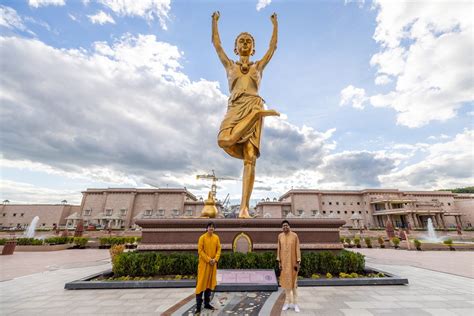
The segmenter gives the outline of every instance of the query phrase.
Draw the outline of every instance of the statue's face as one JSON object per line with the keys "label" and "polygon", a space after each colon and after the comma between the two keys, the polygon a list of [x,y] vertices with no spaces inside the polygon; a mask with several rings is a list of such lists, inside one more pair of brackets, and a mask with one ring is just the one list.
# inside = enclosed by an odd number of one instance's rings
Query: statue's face
{"label": "statue's face", "polygon": [[248,35],[244,34],[240,36],[239,37],[237,41],[237,50],[240,56],[249,56],[253,54],[254,48],[254,44],[252,38]]}

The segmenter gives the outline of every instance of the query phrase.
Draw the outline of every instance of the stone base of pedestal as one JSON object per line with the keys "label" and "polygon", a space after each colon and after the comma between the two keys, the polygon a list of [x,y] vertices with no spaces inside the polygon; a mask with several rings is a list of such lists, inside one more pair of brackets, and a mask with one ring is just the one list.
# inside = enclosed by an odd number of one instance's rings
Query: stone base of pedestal
{"label": "stone base of pedestal", "polygon": [[[137,249],[141,251],[196,251],[198,238],[206,231],[206,225],[211,219],[191,218],[193,219],[184,218],[180,219],[143,219],[135,222],[142,228],[142,240]],[[216,226],[215,233],[219,236],[223,250],[242,250],[255,251],[276,250],[278,234],[282,232],[281,227],[282,219],[275,219],[257,218],[255,219],[212,219]],[[346,222],[338,219],[316,219],[304,218],[302,219],[289,219],[291,230],[297,233],[300,241],[301,250],[339,250],[343,248],[339,240],[339,228]]]}

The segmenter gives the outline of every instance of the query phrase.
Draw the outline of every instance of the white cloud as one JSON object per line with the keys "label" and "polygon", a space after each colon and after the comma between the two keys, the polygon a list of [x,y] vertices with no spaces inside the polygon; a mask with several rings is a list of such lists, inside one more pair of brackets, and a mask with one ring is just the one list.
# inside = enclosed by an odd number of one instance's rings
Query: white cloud
{"label": "white cloud", "polygon": [[65,4],[65,0],[29,0],[29,6],[37,8],[43,6],[47,6],[51,5],[58,6],[64,6]]}
{"label": "white cloud", "polygon": [[451,137],[445,134],[440,134],[439,136],[435,136],[433,135],[428,137],[429,140],[446,140],[450,138],[451,138]]}
{"label": "white cloud", "polygon": [[351,3],[356,3],[360,9],[361,8],[364,6],[365,2],[365,0],[344,0],[344,5],[347,5]]}
{"label": "white cloud", "polygon": [[[217,145],[216,135],[227,105],[227,97],[221,93],[217,83],[204,80],[192,81],[182,72],[180,62],[182,55],[177,47],[157,40],[153,35],[126,35],[114,43],[96,42],[93,51],[56,49],[39,41],[16,38],[1,38],[0,43],[6,52],[0,63],[4,75],[0,79],[0,115],[0,139],[4,156],[1,164],[5,167],[31,170],[76,179],[90,179],[114,185],[121,184],[135,185],[139,184],[182,186],[200,189],[203,185],[196,185],[194,174],[215,170],[220,175],[240,178],[242,162],[226,155]],[[315,168],[334,146],[329,140],[335,129],[319,132],[307,127],[297,127],[281,119],[267,118],[265,122],[261,152],[263,157],[257,163],[259,176],[271,176],[277,173],[287,176],[305,169]]]}
{"label": "white cloud", "polygon": [[400,188],[423,189],[436,189],[451,188],[469,186],[474,182],[474,130],[465,130],[463,133],[456,135],[453,140],[430,145],[427,149],[428,154],[423,160],[405,167],[390,174],[380,176],[382,185]]}
{"label": "white cloud", "polygon": [[324,160],[324,164],[319,168],[323,176],[321,183],[333,182],[341,184],[341,187],[348,186],[352,187],[356,186],[369,187],[380,187],[379,176],[390,173],[395,167],[397,163],[396,158],[387,156],[384,152],[354,151],[344,151],[344,152],[328,155]]}
{"label": "white cloud", "polygon": [[258,0],[258,2],[256,6],[257,11],[259,11],[267,6],[271,3],[271,0]]}
{"label": "white cloud", "polygon": [[468,2],[436,1],[400,1],[394,2],[377,0],[374,5],[378,9],[377,22],[374,38],[381,46],[381,51],[372,57],[371,65],[377,68],[377,84],[385,82],[384,76],[393,76],[396,81],[395,89],[385,94],[375,95],[369,99],[374,106],[392,107],[398,112],[397,123],[411,127],[420,127],[434,120],[443,121],[456,116],[458,109],[464,104],[473,100],[472,88],[474,84],[472,70],[472,57],[474,45],[474,38],[472,34],[472,4]]}
{"label": "white cloud", "polygon": [[26,29],[25,25],[23,23],[22,19],[17,13],[14,9],[6,6],[0,5],[0,26],[2,26],[6,27],[10,29],[17,29],[23,31],[27,30]]}
{"label": "white cloud", "polygon": [[68,13],[69,18],[74,21],[78,21],[77,17],[70,13]]}
{"label": "white cloud", "polygon": [[389,83],[392,82],[392,81],[389,76],[385,75],[380,75],[376,77],[375,82],[376,85],[384,85]]}
{"label": "white cloud", "polygon": [[103,11],[99,11],[94,15],[88,15],[88,17],[93,24],[98,24],[102,25],[108,23],[110,23],[115,24],[115,20],[108,14]]}
{"label": "white cloud", "polygon": [[112,10],[112,11],[120,16],[135,16],[139,17],[144,18],[149,21],[151,21],[158,17],[161,27],[165,30],[167,29],[166,22],[169,18],[168,14],[170,10],[171,6],[170,7],[171,0],[142,0],[138,1],[134,0],[100,0],[98,1]]}
{"label": "white cloud", "polygon": [[340,102],[340,106],[346,105],[350,105],[355,108],[359,109],[363,109],[364,108],[364,104],[367,100],[366,93],[365,95],[365,90],[360,88],[355,88],[354,86],[350,85],[342,90],[341,91],[340,95],[341,99]]}
{"label": "white cloud", "polygon": [[28,203],[32,204],[41,203],[55,203],[59,204],[62,200],[66,200],[71,204],[80,204],[82,196],[80,191],[70,190],[60,190],[36,186],[28,183],[6,180],[2,180],[0,183],[0,200],[8,199],[12,203]]}

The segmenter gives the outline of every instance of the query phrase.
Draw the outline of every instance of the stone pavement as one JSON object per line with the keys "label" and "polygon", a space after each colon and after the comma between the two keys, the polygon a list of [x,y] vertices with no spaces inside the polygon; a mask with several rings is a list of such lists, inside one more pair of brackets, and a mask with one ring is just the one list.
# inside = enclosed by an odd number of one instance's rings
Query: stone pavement
{"label": "stone pavement", "polygon": [[[302,312],[298,315],[417,315],[474,315],[474,279],[401,264],[378,264],[369,260],[371,266],[408,278],[410,283],[408,286],[367,286],[335,287],[307,287],[299,289],[300,305]],[[67,264],[54,269],[23,276],[0,282],[0,315],[63,315],[67,314],[110,315],[159,315],[187,297],[193,294],[193,289],[158,289],[90,290],[67,291],[63,289],[65,283],[110,268],[109,259],[83,262],[77,268]],[[448,260],[453,252],[433,252],[440,262]],[[404,258],[407,252],[392,250],[395,257]],[[0,265],[3,271],[6,256],[0,256]],[[292,311],[285,311],[281,315],[297,315]],[[9,258],[9,266],[14,260],[16,254]],[[468,260],[473,258],[472,253]]]}
{"label": "stone pavement", "polygon": [[463,276],[471,278],[474,278],[474,253],[471,251],[412,251],[389,249],[371,248],[373,249],[363,248],[353,248],[348,250],[350,250],[361,253],[366,256],[366,261],[368,265],[373,264],[408,265],[421,268]]}
{"label": "stone pavement", "polygon": [[70,250],[44,252],[15,252],[14,255],[0,256],[0,282],[17,277],[35,273],[55,270],[59,269],[72,268],[84,266],[90,266],[96,264],[104,264],[103,260],[110,259],[109,249],[72,249]]}

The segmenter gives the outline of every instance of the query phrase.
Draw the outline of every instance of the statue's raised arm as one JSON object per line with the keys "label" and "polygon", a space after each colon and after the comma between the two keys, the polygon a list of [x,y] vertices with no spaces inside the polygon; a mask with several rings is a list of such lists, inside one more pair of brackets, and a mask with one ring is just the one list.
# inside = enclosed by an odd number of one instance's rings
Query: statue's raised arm
{"label": "statue's raised arm", "polygon": [[220,15],[219,11],[215,11],[212,15],[212,42],[216,50],[218,56],[225,68],[227,69],[231,62],[227,55],[225,53],[222,47],[218,30],[218,21],[220,17]]}
{"label": "statue's raised arm", "polygon": [[269,48],[265,54],[260,61],[257,62],[257,67],[258,67],[260,71],[262,71],[271,59],[277,47],[278,31],[278,27],[277,14],[273,13],[270,18],[272,22],[273,26],[273,31],[272,36],[270,42]]}

